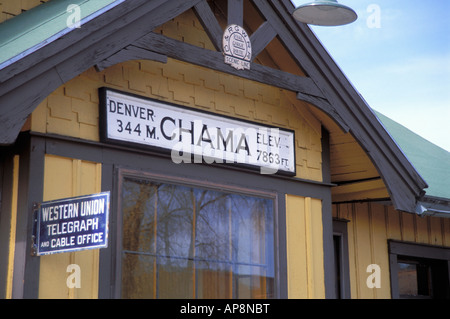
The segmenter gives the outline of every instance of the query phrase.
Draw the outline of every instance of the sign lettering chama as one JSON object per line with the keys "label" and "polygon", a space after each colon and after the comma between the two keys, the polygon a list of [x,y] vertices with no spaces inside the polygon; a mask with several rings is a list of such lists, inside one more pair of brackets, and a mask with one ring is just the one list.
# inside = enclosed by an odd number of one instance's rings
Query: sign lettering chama
{"label": "sign lettering chama", "polygon": [[151,99],[103,87],[100,92],[100,113],[101,123],[100,136],[102,141],[127,146],[147,148],[155,152],[170,154],[174,163],[211,163],[233,164],[258,169],[264,174],[283,174],[292,176],[296,175],[295,154],[295,131],[286,129],[267,126],[261,124],[194,109]]}

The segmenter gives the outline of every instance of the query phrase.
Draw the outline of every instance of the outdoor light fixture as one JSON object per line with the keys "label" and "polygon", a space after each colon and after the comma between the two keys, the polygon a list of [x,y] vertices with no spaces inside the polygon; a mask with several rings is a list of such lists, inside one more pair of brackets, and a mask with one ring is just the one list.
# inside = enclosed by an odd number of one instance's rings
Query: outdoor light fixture
{"label": "outdoor light fixture", "polygon": [[336,26],[348,24],[354,22],[357,18],[356,12],[352,9],[344,5],[340,4],[335,0],[315,0],[314,2],[308,3],[300,6],[293,11],[293,16],[296,20],[308,24],[324,26]]}

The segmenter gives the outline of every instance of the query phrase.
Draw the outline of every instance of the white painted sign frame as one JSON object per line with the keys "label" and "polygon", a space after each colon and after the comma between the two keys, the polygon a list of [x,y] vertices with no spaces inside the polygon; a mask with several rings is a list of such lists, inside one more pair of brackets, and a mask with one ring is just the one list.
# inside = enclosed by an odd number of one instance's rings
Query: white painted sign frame
{"label": "white painted sign frame", "polygon": [[292,176],[296,174],[295,159],[295,134],[293,130],[272,127],[258,123],[229,117],[160,101],[108,88],[100,88],[100,136],[102,142],[111,143],[129,146],[149,148],[163,153],[170,154],[174,163],[223,163],[240,165],[259,169],[264,174],[280,174]]}

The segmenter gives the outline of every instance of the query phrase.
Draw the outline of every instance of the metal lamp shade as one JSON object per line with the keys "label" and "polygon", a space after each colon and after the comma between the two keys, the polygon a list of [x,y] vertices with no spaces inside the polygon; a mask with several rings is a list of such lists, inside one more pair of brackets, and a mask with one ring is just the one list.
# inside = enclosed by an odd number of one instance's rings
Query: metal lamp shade
{"label": "metal lamp shade", "polygon": [[354,22],[357,18],[356,12],[347,6],[340,4],[335,0],[316,0],[316,1],[299,6],[293,13],[293,17],[299,21],[308,24],[324,26],[336,26],[348,24]]}

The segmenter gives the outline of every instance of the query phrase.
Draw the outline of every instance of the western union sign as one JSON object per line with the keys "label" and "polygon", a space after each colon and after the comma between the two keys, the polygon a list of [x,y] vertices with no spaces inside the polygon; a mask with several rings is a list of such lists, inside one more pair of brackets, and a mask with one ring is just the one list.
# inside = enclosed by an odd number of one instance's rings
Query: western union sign
{"label": "western union sign", "polygon": [[37,255],[42,255],[97,248],[107,248],[108,236],[109,204],[109,192],[102,193],[78,197],[68,198],[59,200],[44,202],[39,205],[37,211],[36,222],[35,247]]}

